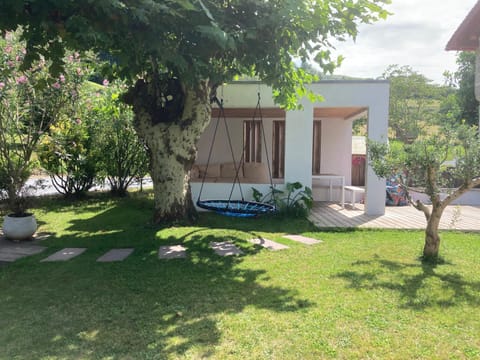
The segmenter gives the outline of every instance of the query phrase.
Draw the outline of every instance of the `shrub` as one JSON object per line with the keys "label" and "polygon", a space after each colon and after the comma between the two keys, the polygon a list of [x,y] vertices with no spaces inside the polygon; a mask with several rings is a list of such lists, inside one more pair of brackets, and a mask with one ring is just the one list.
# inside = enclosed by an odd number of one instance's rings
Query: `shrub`
{"label": "shrub", "polygon": [[125,196],[127,193],[127,188],[135,178],[143,178],[147,172],[148,166],[148,160],[145,147],[136,134],[133,123],[133,113],[130,107],[121,102],[120,97],[120,92],[125,89],[119,84],[109,84],[105,90],[97,100],[95,107],[97,121],[102,125],[97,127],[96,138],[96,146],[99,152],[99,166],[100,172],[108,181],[111,187],[112,193],[119,196]]}
{"label": "shrub", "polygon": [[258,202],[266,202],[275,205],[279,214],[282,215],[294,217],[307,217],[313,205],[313,200],[312,191],[309,187],[305,187],[299,182],[294,182],[292,183],[286,183],[285,189],[284,191],[271,187],[270,192],[264,195],[256,189],[252,187],[254,200]]}

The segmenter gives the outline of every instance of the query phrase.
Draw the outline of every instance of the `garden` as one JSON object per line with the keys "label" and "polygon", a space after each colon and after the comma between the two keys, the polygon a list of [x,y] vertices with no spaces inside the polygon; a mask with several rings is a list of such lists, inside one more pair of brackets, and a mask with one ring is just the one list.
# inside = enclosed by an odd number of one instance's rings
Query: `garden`
{"label": "garden", "polygon": [[[477,270],[480,253],[480,233],[442,232],[441,257],[432,262],[420,261],[426,233],[419,231],[339,229],[319,230],[302,216],[264,216],[248,219],[194,211],[188,183],[189,172],[195,160],[195,143],[211,118],[210,100],[219,85],[243,75],[259,78],[274,89],[275,100],[287,108],[298,108],[299,98],[315,96],[305,86],[317,77],[292,63],[292,55],[305,62],[313,55],[322,70],[329,73],[342,62],[330,53],[331,40],[357,36],[357,25],[384,19],[388,14],[381,1],[301,2],[278,6],[276,2],[240,1],[146,1],[134,6],[113,0],[101,2],[34,2],[22,4],[11,1],[1,5],[0,24],[0,178],[1,214],[12,220],[35,216],[33,224],[38,236],[21,235],[18,244],[42,245],[43,251],[0,267],[0,359],[338,359],[388,358],[393,359],[480,359],[480,275]],[[35,198],[25,185],[30,177],[48,175],[60,195]],[[236,256],[220,256],[211,249],[212,241],[233,243],[242,253]],[[159,259],[160,246],[183,245],[187,256],[177,259]],[[96,260],[111,249],[134,249],[124,261],[100,262]],[[67,261],[42,261],[65,248],[85,248],[83,253]],[[150,174],[155,188],[142,191],[126,191],[132,182]],[[254,238],[268,239],[287,247],[276,252],[250,242]],[[319,241],[309,245],[290,240],[287,234],[302,235]],[[108,183],[111,192],[89,192],[97,183]],[[305,205],[311,203],[308,188],[296,193]],[[294,206],[292,215],[305,215],[303,209]],[[293,183],[292,192],[303,189],[301,184]],[[5,219],[2,231],[8,236]]]}

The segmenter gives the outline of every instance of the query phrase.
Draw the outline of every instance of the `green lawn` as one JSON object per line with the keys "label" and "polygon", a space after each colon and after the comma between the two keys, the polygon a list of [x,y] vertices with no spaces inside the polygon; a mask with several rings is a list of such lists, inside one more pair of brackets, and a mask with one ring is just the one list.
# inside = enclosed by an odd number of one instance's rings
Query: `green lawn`
{"label": "green lawn", "polygon": [[[480,275],[478,263],[480,256],[480,234],[443,233],[442,253],[445,263],[436,267],[421,264],[418,260],[423,240],[422,232],[390,231],[344,231],[318,232],[306,221],[269,218],[248,220],[221,217],[214,214],[203,214],[197,226],[156,227],[149,224],[151,202],[141,197],[114,201],[103,198],[76,203],[51,202],[35,210],[43,231],[55,234],[43,242],[49,249],[42,254],[24,259],[0,269],[0,359],[303,359],[480,359]],[[224,258],[215,255],[208,247],[209,241],[232,240],[246,253],[242,257]],[[87,252],[65,263],[39,263],[40,259],[64,247],[89,247]],[[135,251],[126,261],[119,263],[96,263],[95,259],[112,247],[135,247]],[[175,244],[180,242],[188,248],[188,259],[157,260],[157,248],[163,244]],[[245,240],[259,235],[286,244],[291,248],[273,253],[251,245]],[[298,244],[281,237],[287,233],[298,233],[321,239],[323,243],[312,246]]]}

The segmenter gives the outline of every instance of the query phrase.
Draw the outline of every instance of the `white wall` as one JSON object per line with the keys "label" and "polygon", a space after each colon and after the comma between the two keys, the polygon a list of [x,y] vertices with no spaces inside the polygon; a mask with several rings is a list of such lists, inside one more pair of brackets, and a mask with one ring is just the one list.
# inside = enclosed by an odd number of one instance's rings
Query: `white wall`
{"label": "white wall", "polygon": [[[325,99],[322,103],[315,104],[315,106],[324,107],[343,107],[356,106],[368,108],[368,138],[377,141],[387,141],[388,125],[389,99],[389,83],[386,81],[325,81],[313,84],[310,87],[313,91],[322,94]],[[377,178],[370,166],[368,166],[366,177],[365,212],[370,215],[380,215],[385,213],[385,180]]]}
{"label": "white wall", "polygon": [[351,138],[352,134],[352,121],[341,119],[329,118],[331,119],[321,119],[322,123],[321,156],[321,173],[328,174],[337,174],[345,176],[345,185],[351,185],[351,166],[352,142]]}

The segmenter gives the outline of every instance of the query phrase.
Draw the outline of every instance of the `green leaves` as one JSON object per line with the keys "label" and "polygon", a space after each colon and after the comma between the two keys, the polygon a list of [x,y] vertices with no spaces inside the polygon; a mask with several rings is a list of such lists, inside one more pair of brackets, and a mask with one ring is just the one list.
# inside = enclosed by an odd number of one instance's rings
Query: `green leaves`
{"label": "green leaves", "polygon": [[30,2],[28,6],[16,1],[4,1],[0,8],[0,30],[21,26],[28,30],[24,33],[28,44],[27,64],[41,54],[52,61],[51,72],[58,75],[62,70],[63,48],[108,52],[113,55],[116,74],[127,78],[132,82],[139,76],[151,71],[152,63],[151,59],[155,59],[156,71],[170,74],[188,83],[194,83],[206,78],[212,79],[217,83],[229,81],[239,74],[252,73],[275,89],[276,99],[284,107],[295,108],[301,96],[315,97],[305,91],[305,85],[315,78],[300,72],[293,66],[292,57],[299,56],[303,59],[314,57],[324,71],[331,72],[340,63],[341,59],[330,59],[331,38],[343,39],[347,36],[355,36],[358,24],[375,21],[388,15],[383,6],[389,2],[385,0],[334,0],[326,1],[292,0],[261,1],[255,0],[149,0],[127,1],[114,0],[69,2],[52,0]]}

